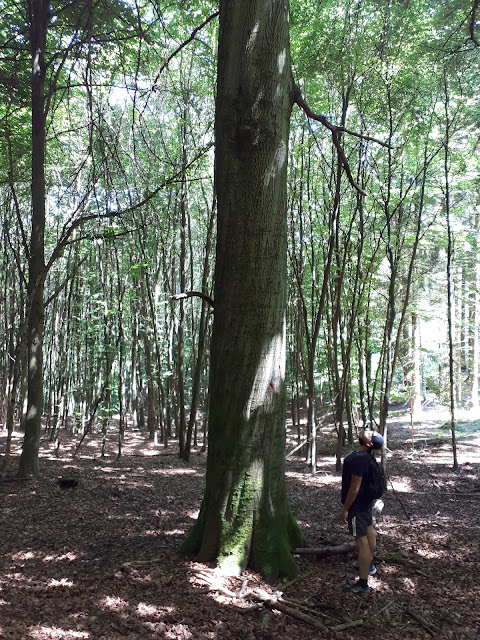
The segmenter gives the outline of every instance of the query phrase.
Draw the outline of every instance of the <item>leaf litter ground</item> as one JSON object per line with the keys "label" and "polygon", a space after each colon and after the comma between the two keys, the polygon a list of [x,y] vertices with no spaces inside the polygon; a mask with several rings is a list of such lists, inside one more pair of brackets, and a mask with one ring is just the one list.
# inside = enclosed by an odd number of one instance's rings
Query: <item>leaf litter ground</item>
{"label": "leaf litter ground", "polygon": [[[206,457],[195,451],[189,464],[179,460],[174,444],[169,450],[149,443],[144,433],[128,431],[120,460],[116,459],[116,437],[113,427],[107,442],[107,456],[99,458],[101,436],[88,436],[75,459],[72,455],[79,438],[64,436],[58,458],[47,438],[41,442],[42,475],[38,480],[22,481],[7,476],[0,484],[0,637],[10,640],[127,640],[185,639],[190,640],[326,638],[401,640],[430,638],[460,640],[480,640],[480,437],[470,433],[458,440],[459,473],[452,473],[451,445],[438,437],[438,425],[425,419],[416,428],[416,444],[412,451],[409,425],[401,420],[391,423],[388,454],[389,488],[382,513],[377,517],[378,547],[376,556],[377,576],[370,578],[371,592],[368,596],[344,595],[341,587],[355,579],[355,553],[334,555],[319,560],[315,555],[298,555],[299,580],[267,585],[260,576],[248,571],[238,578],[222,578],[208,567],[179,556],[176,550],[186,531],[196,518],[202,493]],[[339,518],[340,475],[335,473],[335,433],[327,426],[319,437],[318,474],[311,476],[302,457],[287,459],[287,487],[292,509],[306,536],[308,547],[321,548],[351,541]],[[316,620],[327,628],[320,629],[291,616],[245,599],[244,594],[256,589],[265,595],[282,591],[287,606]],[[12,475],[17,467],[22,435],[15,434],[13,455],[9,468]],[[80,480],[75,488],[61,489],[57,478],[76,474]],[[360,619],[363,624],[334,632],[330,628]]]}

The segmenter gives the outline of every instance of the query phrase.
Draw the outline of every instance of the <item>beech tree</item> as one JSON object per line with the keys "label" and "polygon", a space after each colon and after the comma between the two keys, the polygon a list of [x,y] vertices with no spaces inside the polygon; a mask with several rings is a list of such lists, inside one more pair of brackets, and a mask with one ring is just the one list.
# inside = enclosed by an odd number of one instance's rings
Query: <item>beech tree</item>
{"label": "beech tree", "polygon": [[[217,5],[211,0],[176,2],[0,0],[0,150],[0,200],[3,234],[0,364],[0,399],[9,425],[23,413],[28,362],[31,376],[21,474],[37,474],[42,394],[46,401],[46,424],[56,442],[62,428],[84,437],[100,422],[106,431],[118,423],[119,445],[125,430],[147,427],[153,440],[159,427],[164,447],[176,441],[185,460],[195,453],[196,411],[206,417],[203,356],[210,348],[209,319],[214,315],[208,467],[204,499],[198,521],[183,547],[236,570],[248,564],[269,575],[296,572],[290,549],[301,536],[287,505],[284,476],[285,385],[303,377],[307,401],[311,471],[315,473],[316,414],[333,408],[338,432],[338,463],[343,455],[343,415],[347,417],[349,438],[360,423],[373,423],[385,388],[395,403],[401,395],[400,355],[407,352],[409,335],[401,329],[413,308],[408,282],[415,284],[415,325],[425,341],[428,300],[435,299],[436,329],[444,323],[446,237],[438,207],[443,189],[441,157],[445,127],[435,72],[445,39],[443,10],[419,0],[379,8],[376,0],[308,2],[271,0],[221,1],[216,128],[216,189],[218,193],[218,245],[214,296],[209,275],[210,243],[214,241],[215,192],[212,188],[212,134]],[[459,407],[463,364],[459,346],[469,336],[472,403],[478,400],[478,301],[475,286],[478,239],[478,161],[476,151],[478,53],[474,8],[454,39],[448,38],[451,61],[469,54],[465,64],[448,66],[452,124],[448,153],[452,226],[456,251],[452,255],[454,370]],[[418,376],[442,397],[441,351],[418,345]],[[462,296],[459,227],[468,225],[470,295],[468,322]],[[296,297],[296,327],[290,331],[292,371],[285,370],[285,301]],[[455,0],[445,7],[454,33],[466,8]],[[45,50],[45,65],[31,87],[30,38],[37,63]],[[309,110],[291,76],[291,49],[299,85],[321,116]],[[298,138],[288,135],[293,104],[303,107],[298,114]],[[290,181],[291,234],[286,233],[285,181]],[[200,290],[203,301],[181,308],[175,295],[185,298]],[[290,162],[291,176],[285,174],[290,145],[300,165]],[[23,345],[28,321],[31,357],[27,359]],[[290,286],[286,269],[287,240],[292,256]],[[459,48],[470,24],[472,34],[464,51]],[[389,152],[377,145],[378,138],[392,140]],[[398,309],[386,318],[385,299]],[[387,367],[387,333],[393,355]],[[431,162],[420,168],[424,148]],[[31,115],[39,127],[31,138]],[[28,29],[40,17],[38,33]],[[148,422],[140,418],[148,407]]]}
{"label": "beech tree", "polygon": [[41,419],[43,407],[43,362],[44,306],[43,297],[45,273],[45,249],[44,244],[46,207],[45,200],[45,150],[46,124],[45,101],[45,52],[49,14],[49,3],[44,0],[36,0],[28,4],[30,29],[31,69],[32,159],[32,225],[28,255],[29,273],[27,295],[27,346],[28,368],[28,399],[24,441],[19,470],[21,476],[38,475],[38,451],[41,429]]}
{"label": "beech tree", "polygon": [[302,536],[287,503],[284,474],[285,426],[285,367],[286,355],[285,330],[287,251],[286,178],[290,117],[295,93],[290,60],[288,5],[287,0],[252,0],[240,3],[233,0],[220,0],[217,86],[215,174],[218,212],[214,300],[214,319],[211,349],[209,439],[205,491],[198,519],[182,546],[183,551],[196,553],[199,561],[216,561],[228,572],[239,572],[248,565],[270,578],[280,575],[293,576],[297,570],[291,551],[301,540]]}

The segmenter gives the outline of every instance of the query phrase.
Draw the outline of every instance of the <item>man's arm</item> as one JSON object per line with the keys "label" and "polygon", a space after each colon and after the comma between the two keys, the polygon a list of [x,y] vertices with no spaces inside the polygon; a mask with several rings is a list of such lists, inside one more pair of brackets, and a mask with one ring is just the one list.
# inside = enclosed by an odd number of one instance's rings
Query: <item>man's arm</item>
{"label": "man's arm", "polygon": [[350,486],[344,503],[342,507],[341,517],[342,521],[346,524],[348,511],[351,506],[355,500],[359,492],[362,480],[362,476],[353,475],[352,473]]}

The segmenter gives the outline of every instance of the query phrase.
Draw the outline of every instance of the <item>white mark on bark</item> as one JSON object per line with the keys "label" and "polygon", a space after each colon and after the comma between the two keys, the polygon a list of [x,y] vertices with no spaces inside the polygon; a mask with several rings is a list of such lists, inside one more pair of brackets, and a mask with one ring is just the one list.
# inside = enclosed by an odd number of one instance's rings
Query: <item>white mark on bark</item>
{"label": "white mark on bark", "polygon": [[37,410],[36,406],[31,406],[29,410],[27,415],[27,419],[30,419],[34,418],[37,414]]}
{"label": "white mark on bark", "polygon": [[33,75],[40,73],[40,66],[39,62],[40,54],[40,50],[37,50],[32,63],[32,69]]}
{"label": "white mark on bark", "polygon": [[282,332],[273,338],[263,351],[256,374],[246,409],[246,415],[247,421],[256,409],[262,408],[263,413],[267,413],[271,410],[273,410],[275,393],[279,390],[284,381],[285,375],[285,334]]}
{"label": "white mark on bark", "polygon": [[246,48],[248,52],[254,45],[259,29],[259,25],[257,22],[253,28],[247,43]]}
{"label": "white mark on bark", "polygon": [[36,355],[32,355],[29,362],[29,368],[32,373],[36,372],[37,368],[37,359]]}
{"label": "white mark on bark", "polygon": [[266,189],[272,180],[276,177],[277,174],[281,169],[286,161],[287,153],[287,149],[285,141],[281,140],[278,145],[273,158],[270,169],[266,172],[264,185]]}
{"label": "white mark on bark", "polygon": [[263,99],[263,92],[261,89],[258,93],[258,94],[252,107],[252,117],[257,120],[261,112],[260,104],[262,99]]}

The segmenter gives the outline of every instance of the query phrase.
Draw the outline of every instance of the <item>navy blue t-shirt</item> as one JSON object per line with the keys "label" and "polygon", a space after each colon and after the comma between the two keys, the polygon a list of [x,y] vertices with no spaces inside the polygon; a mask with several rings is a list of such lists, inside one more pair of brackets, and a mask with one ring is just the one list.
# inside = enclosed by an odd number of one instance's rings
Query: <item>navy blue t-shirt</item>
{"label": "navy blue t-shirt", "polygon": [[366,451],[354,451],[344,459],[342,474],[342,487],[341,502],[344,504],[351,482],[351,475],[362,477],[362,482],[358,493],[355,500],[348,511],[351,513],[357,513],[370,510],[374,502],[365,496],[365,491],[364,486],[366,477],[370,471],[370,463],[369,458],[371,454]]}

